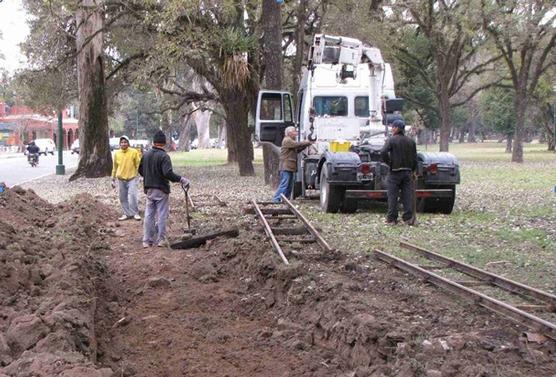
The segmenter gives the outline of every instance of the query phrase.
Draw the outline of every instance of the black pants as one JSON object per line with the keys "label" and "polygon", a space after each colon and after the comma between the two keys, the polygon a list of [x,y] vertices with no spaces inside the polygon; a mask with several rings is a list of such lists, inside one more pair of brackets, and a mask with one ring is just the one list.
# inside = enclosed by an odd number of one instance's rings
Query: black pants
{"label": "black pants", "polygon": [[413,193],[412,180],[411,176],[412,172],[408,170],[402,170],[400,171],[391,171],[388,177],[388,193],[387,191],[388,199],[388,206],[387,221],[397,221],[398,215],[398,200],[400,191],[401,189],[401,200],[404,212],[401,218],[405,221],[410,221],[413,217],[412,197]]}

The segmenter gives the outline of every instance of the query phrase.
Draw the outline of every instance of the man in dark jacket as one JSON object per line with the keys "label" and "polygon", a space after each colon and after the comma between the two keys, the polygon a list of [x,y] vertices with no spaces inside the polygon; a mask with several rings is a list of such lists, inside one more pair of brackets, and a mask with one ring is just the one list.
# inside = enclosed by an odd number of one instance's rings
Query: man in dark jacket
{"label": "man in dark jacket", "polygon": [[32,159],[33,157],[36,161],[37,164],[39,161],[40,148],[36,145],[34,141],[31,141],[28,145],[26,149],[28,154],[28,160]]}
{"label": "man in dark jacket", "polygon": [[397,223],[398,213],[398,200],[401,189],[401,199],[404,211],[402,216],[403,222],[409,225],[414,225],[415,221],[415,214],[412,204],[414,192],[412,174],[417,170],[417,160],[416,143],[410,138],[404,135],[405,123],[401,120],[395,120],[392,124],[392,128],[393,136],[388,139],[381,152],[383,160],[390,166],[390,172],[388,178],[388,211],[386,220],[386,224],[393,225]]}
{"label": "man in dark jacket", "polygon": [[298,142],[296,141],[298,133],[297,129],[292,126],[285,128],[285,136],[282,142],[279,160],[280,183],[276,192],[273,198],[274,203],[281,203],[281,194],[284,194],[285,197],[290,198],[294,181],[294,174],[297,170],[297,154],[313,143],[310,141],[304,141]]}
{"label": "man in dark jacket", "polygon": [[[138,172],[144,179],[144,190],[147,198],[146,201],[144,221],[143,246],[145,248],[152,246],[156,243],[160,247],[167,245],[166,236],[166,223],[169,211],[169,198],[170,188],[169,181],[178,182],[185,186],[189,186],[189,181],[184,177],[177,175],[173,172],[172,165],[170,158],[164,149],[166,142],[166,136],[162,131],[158,130],[153,138],[153,147],[142,156],[139,166]],[[156,227],[155,224],[155,215],[156,217]],[[157,236],[155,241],[156,232]]]}

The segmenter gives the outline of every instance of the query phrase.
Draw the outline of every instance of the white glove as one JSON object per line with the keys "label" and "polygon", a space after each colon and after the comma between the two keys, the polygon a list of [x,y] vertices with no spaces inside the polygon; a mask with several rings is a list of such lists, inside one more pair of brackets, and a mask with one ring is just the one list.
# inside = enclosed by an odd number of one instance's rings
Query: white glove
{"label": "white glove", "polygon": [[182,176],[180,179],[180,184],[181,184],[183,188],[188,189],[190,185],[190,181],[185,177]]}

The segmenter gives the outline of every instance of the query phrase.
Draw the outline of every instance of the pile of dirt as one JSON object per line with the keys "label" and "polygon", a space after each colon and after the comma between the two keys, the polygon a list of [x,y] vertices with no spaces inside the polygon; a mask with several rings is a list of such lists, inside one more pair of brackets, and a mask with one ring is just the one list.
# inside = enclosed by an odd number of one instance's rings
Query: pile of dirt
{"label": "pile of dirt", "polygon": [[[0,369],[0,377],[50,376],[147,377],[201,376],[422,377],[532,376],[555,377],[556,351],[552,342],[530,343],[520,336],[524,329],[482,309],[469,306],[365,255],[345,249],[323,254],[316,246],[296,245],[288,251],[289,266],[284,265],[272,249],[255,217],[240,211],[246,202],[229,200],[226,207],[200,205],[191,222],[200,234],[235,226],[241,230],[238,238],[216,239],[197,249],[141,248],[142,224],[136,221],[112,222],[119,214],[85,194],[53,206],[41,200],[33,192],[16,189],[0,194]],[[177,239],[185,228],[185,205],[179,192],[171,195],[170,238]]]}
{"label": "pile of dirt", "polygon": [[81,195],[70,201],[54,206],[38,197],[33,191],[15,187],[0,194],[0,288],[0,371],[0,376],[80,376],[107,377],[113,374],[110,369],[96,366],[97,344],[95,332],[96,282],[100,271],[104,269],[97,256],[99,250],[106,247],[100,225],[104,223],[111,210],[95,202],[90,195]]}

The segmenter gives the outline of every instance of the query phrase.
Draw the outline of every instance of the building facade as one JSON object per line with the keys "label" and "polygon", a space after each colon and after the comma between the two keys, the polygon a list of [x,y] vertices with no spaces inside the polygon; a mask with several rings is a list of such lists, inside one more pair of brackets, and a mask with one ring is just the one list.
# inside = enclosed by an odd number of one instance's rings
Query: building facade
{"label": "building facade", "polygon": [[[57,118],[56,114],[49,115],[39,114],[28,107],[20,105],[16,105],[9,107],[0,101],[0,150],[8,150],[16,152],[23,151],[24,145],[35,139],[42,138],[48,138],[53,139],[58,149],[57,130]],[[75,118],[72,110],[68,109],[63,112],[63,149],[69,149],[73,141],[78,138],[78,119]]]}

